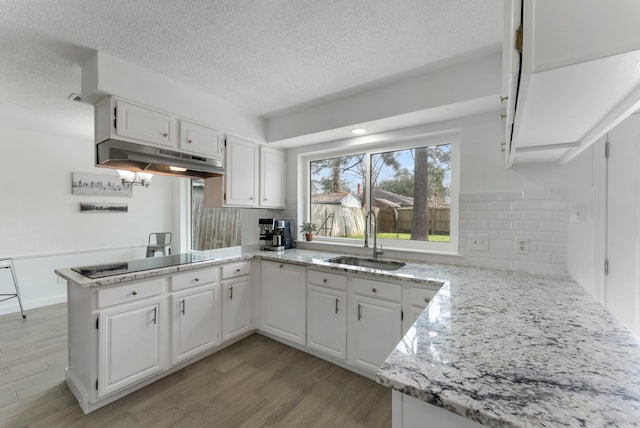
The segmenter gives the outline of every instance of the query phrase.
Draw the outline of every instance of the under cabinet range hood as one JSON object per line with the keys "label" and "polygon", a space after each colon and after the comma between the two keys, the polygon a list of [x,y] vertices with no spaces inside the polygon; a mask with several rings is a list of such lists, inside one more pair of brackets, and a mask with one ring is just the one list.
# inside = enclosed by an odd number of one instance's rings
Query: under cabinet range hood
{"label": "under cabinet range hood", "polygon": [[165,149],[152,147],[113,139],[109,139],[96,144],[96,166],[156,174],[194,178],[201,178],[218,177],[224,174],[223,162],[222,160]]}

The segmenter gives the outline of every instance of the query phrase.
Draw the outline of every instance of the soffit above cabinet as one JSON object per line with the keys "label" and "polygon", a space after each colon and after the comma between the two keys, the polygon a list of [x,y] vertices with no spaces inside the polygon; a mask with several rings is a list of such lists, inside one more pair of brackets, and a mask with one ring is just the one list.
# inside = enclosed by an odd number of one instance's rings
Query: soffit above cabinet
{"label": "soffit above cabinet", "polygon": [[[607,8],[595,0],[569,0],[559,9],[543,1],[523,0],[523,33],[522,62],[514,61],[512,68],[521,67],[517,90],[507,95],[514,101],[509,104],[507,116],[506,137],[508,142],[507,165],[534,162],[547,162],[566,163],[575,157],[640,106],[640,26],[629,26],[629,16],[640,17],[640,3],[621,0],[607,2]],[[620,21],[620,30],[613,33],[607,25]],[[505,52],[518,56],[511,46],[505,46]],[[516,18],[513,30],[517,29],[519,22]],[[505,76],[513,70],[505,69]],[[606,38],[599,37],[604,31]]]}

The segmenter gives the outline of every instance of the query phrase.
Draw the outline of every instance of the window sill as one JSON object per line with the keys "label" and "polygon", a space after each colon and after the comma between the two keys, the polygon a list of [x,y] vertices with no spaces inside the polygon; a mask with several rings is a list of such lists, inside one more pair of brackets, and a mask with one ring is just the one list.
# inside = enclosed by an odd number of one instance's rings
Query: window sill
{"label": "window sill", "polygon": [[[372,253],[372,247],[368,248],[363,247],[362,243],[357,244],[345,243],[331,242],[320,240],[306,241],[300,240],[296,242],[297,248],[302,249],[316,250],[343,253],[345,252],[357,255],[366,256]],[[384,252],[383,257],[396,258],[401,258],[413,261],[424,261],[425,256],[437,258],[463,258],[463,254],[450,252],[427,250],[421,250],[393,247],[383,247]]]}

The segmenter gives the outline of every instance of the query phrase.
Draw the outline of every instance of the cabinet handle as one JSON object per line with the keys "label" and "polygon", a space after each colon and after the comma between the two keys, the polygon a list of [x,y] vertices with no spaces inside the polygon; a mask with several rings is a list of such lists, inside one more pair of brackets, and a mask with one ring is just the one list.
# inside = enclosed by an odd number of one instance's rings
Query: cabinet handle
{"label": "cabinet handle", "polygon": [[167,138],[168,137],[168,133],[164,133],[162,134],[164,138]]}
{"label": "cabinet handle", "polygon": [[185,314],[185,309],[186,305],[185,300],[187,299],[182,299],[181,304],[181,312],[184,316]]}
{"label": "cabinet handle", "polygon": [[189,138],[187,141],[188,144],[191,144],[192,142],[191,138],[190,140]]}
{"label": "cabinet handle", "polygon": [[372,292],[375,293],[377,292],[377,290],[374,286],[374,288],[372,288]]}
{"label": "cabinet handle", "polygon": [[134,290],[131,294],[134,296],[135,296],[139,293],[138,292]]}
{"label": "cabinet handle", "polygon": [[240,273],[241,269],[237,269],[236,268],[235,273]]}
{"label": "cabinet handle", "polygon": [[280,263],[279,268],[283,268],[283,266],[285,265],[281,264]]}
{"label": "cabinet handle", "polygon": [[328,281],[325,277],[323,280],[323,283],[325,283],[325,285]]}
{"label": "cabinet handle", "polygon": [[230,286],[229,289],[230,290],[229,295],[230,300],[234,299],[233,298],[233,286]]}
{"label": "cabinet handle", "polygon": [[426,297],[425,297],[424,301],[427,303],[431,302],[430,301],[430,298]]}
{"label": "cabinet handle", "polygon": [[249,197],[249,200],[253,200],[254,198],[253,197]]}
{"label": "cabinet handle", "polygon": [[155,324],[157,324],[157,307],[154,307],[153,310],[153,317],[152,322]]}
{"label": "cabinet handle", "polygon": [[199,282],[200,278],[199,280],[199,277],[195,277],[194,280],[195,282]]}
{"label": "cabinet handle", "polygon": [[509,97],[507,96],[500,96],[500,102],[503,103],[505,103],[503,102],[509,99]]}
{"label": "cabinet handle", "polygon": [[335,300],[335,313],[337,314],[339,310],[338,303],[339,305],[339,300],[337,297]]}
{"label": "cabinet handle", "polygon": [[361,320],[361,304],[358,304],[357,307],[357,319],[360,320]]}

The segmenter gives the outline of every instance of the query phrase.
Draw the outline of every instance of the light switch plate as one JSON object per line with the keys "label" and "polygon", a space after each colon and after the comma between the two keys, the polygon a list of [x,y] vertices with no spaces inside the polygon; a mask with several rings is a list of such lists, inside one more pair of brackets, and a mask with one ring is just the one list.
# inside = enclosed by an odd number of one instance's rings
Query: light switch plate
{"label": "light switch plate", "polygon": [[469,234],[469,247],[471,250],[482,251],[489,251],[489,236],[486,234]]}

